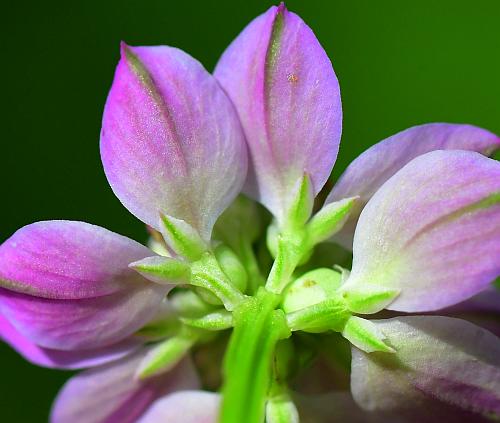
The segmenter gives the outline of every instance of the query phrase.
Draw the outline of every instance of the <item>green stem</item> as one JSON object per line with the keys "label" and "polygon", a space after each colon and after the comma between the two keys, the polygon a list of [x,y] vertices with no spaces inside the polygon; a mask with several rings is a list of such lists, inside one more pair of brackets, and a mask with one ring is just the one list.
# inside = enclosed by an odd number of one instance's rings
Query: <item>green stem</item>
{"label": "green stem", "polygon": [[223,387],[223,396],[220,419],[220,423],[233,423],[237,422],[254,423],[260,423],[264,420],[266,399],[271,379],[271,368],[275,346],[278,340],[290,336],[283,313],[275,309],[281,298],[261,288],[255,297],[247,298],[234,312],[234,329],[225,358],[224,369],[225,383]]}

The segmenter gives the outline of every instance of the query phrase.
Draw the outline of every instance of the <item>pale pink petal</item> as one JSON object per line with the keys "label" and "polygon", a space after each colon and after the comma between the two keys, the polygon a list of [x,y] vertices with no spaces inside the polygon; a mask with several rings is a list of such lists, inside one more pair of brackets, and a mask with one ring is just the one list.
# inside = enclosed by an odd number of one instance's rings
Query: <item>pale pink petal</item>
{"label": "pale pink petal", "polygon": [[82,222],[68,221],[44,221],[28,225],[20,229],[0,246],[0,286],[14,291],[46,298],[63,299],[82,299],[112,294],[145,280],[127,267],[129,263],[154,255],[149,249],[130,239],[97,226]]}
{"label": "pale pink petal", "polygon": [[166,46],[150,47],[132,47],[122,44],[122,56],[115,73],[115,78],[105,106],[101,136],[101,155],[106,175],[113,190],[122,203],[135,215],[150,226],[159,229],[159,212],[186,221],[200,231],[203,237],[208,239],[216,219],[238,194],[246,176],[247,162],[246,149],[243,133],[234,107],[214,78],[194,59],[180,50]]}
{"label": "pale pink petal", "polygon": [[0,310],[19,333],[33,343],[46,348],[62,350],[95,349],[109,346],[126,338],[141,327],[154,316],[166,294],[173,287],[168,285],[160,286],[149,281],[127,266],[130,262],[142,259],[153,254],[149,249],[131,240],[96,226],[80,222],[61,221],[38,222],[20,229],[0,247],[0,287]]}
{"label": "pale pink petal", "polygon": [[30,341],[19,333],[9,322],[4,316],[0,315],[0,337],[28,361],[36,365],[50,368],[67,369],[78,369],[92,367],[116,360],[129,354],[138,349],[140,345],[140,339],[130,338],[111,346],[98,349],[88,350],[66,351],[44,348],[37,345]]}
{"label": "pale pink petal", "polygon": [[368,411],[384,411],[397,413],[405,417],[405,421],[416,422],[478,422],[487,421],[487,416],[494,420],[500,418],[500,339],[488,332],[463,320],[446,317],[421,316],[419,317],[401,317],[393,319],[374,321],[387,337],[389,343],[398,351],[394,354],[380,353],[365,353],[353,346],[352,373],[352,392],[357,403]]}
{"label": "pale pink petal", "polygon": [[[452,305],[471,297],[486,288],[500,273],[500,163],[474,152],[458,151],[435,151],[418,157],[404,167],[386,182],[369,201],[359,219],[354,239],[352,272],[342,289],[347,292],[360,292],[381,289],[400,291],[394,302],[387,308],[400,311],[432,311]],[[377,310],[355,310],[359,312],[376,312],[385,305],[381,305]]]}
{"label": "pale pink petal", "polygon": [[300,17],[290,12],[282,5],[272,8],[251,22],[226,50],[220,60],[214,73],[235,104],[242,122],[249,147],[253,166],[249,176],[250,193],[260,201],[280,219],[295,185],[305,172],[311,177],[315,195],[319,192],[328,178],[336,158],[340,141],[342,116],[340,94],[338,82],[329,59],[313,33]]}
{"label": "pale pink petal", "polygon": [[132,355],[111,363],[85,371],[72,378],[67,382],[59,393],[53,406],[50,419],[51,423],[134,423],[157,398],[178,390],[197,389],[200,385],[194,367],[189,359],[184,360],[168,373],[160,376],[142,380],[134,378],[135,372],[148,349],[144,349]]}
{"label": "pale pink petal", "polygon": [[353,236],[359,215],[368,201],[382,185],[402,167],[418,156],[434,150],[466,150],[475,151],[488,156],[500,148],[500,137],[484,129],[470,125],[461,124],[431,123],[409,128],[379,142],[368,149],[351,163],[335,185],[324,204],[355,196],[360,197],[355,205],[356,209],[352,211],[348,221],[340,232],[333,239],[351,251]]}
{"label": "pale pink petal", "polygon": [[214,393],[201,391],[181,391],[167,396],[156,401],[138,421],[138,423],[158,423],[162,422],[197,423],[217,423],[219,403],[220,401],[219,395]]}

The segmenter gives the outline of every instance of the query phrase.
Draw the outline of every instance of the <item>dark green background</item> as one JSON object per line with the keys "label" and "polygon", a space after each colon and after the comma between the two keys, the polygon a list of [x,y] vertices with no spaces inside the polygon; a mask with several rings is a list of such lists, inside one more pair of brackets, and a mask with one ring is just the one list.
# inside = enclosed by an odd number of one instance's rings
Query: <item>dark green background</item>
{"label": "dark green background", "polygon": [[[122,39],[133,45],[168,44],[184,49],[212,69],[222,51],[246,23],[273,3],[265,1],[103,1],[72,2],[10,2],[2,7],[1,101],[2,109],[0,164],[0,242],[18,228],[33,221],[60,218],[88,221],[140,240],[146,238],[142,224],[125,210],[111,192],[101,168],[98,145],[102,109],[119,55],[118,43]],[[298,12],[314,30],[333,62],[342,87],[344,115],[344,135],[334,177],[357,155],[376,141],[412,125],[433,121],[465,122],[476,124],[500,133],[500,2],[496,0],[483,1],[431,0],[414,2],[400,1],[313,1],[288,1],[289,9]],[[4,422],[45,422],[51,401],[68,374],[36,368],[25,362],[5,345],[0,345],[1,372],[0,413]]]}

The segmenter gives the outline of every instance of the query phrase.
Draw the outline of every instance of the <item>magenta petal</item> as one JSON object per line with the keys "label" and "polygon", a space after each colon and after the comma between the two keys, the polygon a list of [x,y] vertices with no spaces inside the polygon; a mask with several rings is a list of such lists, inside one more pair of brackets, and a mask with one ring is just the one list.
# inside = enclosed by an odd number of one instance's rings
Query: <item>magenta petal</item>
{"label": "magenta petal", "polygon": [[43,348],[33,343],[24,337],[0,314],[0,337],[27,360],[36,365],[50,368],[67,369],[76,369],[92,367],[122,358],[139,348],[140,344],[140,340],[136,339],[127,339],[121,342],[108,347],[92,350],[65,351]]}
{"label": "magenta petal", "polygon": [[131,47],[123,44],[121,59],[116,70],[115,77],[105,108],[101,136],[101,155],[106,175],[113,190],[122,203],[135,215],[144,222],[158,230],[159,212],[186,221],[199,230],[203,237],[208,239],[213,225],[220,214],[231,202],[239,192],[246,176],[247,163],[246,148],[243,133],[234,107],[214,78],[205,70],[201,64],[180,50],[164,46],[154,47]]}
{"label": "magenta petal", "polygon": [[33,224],[19,230],[0,247],[0,285],[7,288],[0,288],[0,310],[20,334],[41,347],[61,350],[92,349],[108,346],[127,337],[137,330],[155,314],[170,286],[161,286],[150,282],[127,267],[130,262],[142,259],[152,254],[150,250],[131,240],[99,227],[80,222],[52,221]]}
{"label": "magenta petal", "polygon": [[273,7],[250,23],[228,48],[221,58],[214,73],[235,104],[241,119],[251,154],[253,166],[249,181],[251,194],[260,201],[280,219],[295,185],[305,172],[311,177],[315,194],[319,192],[329,176],[337,155],[340,140],[342,115],[339,85],[330,61],[310,28],[295,14],[288,11],[283,4],[278,7]]}
{"label": "magenta petal", "polygon": [[406,417],[405,421],[416,422],[474,422],[487,421],[487,416],[493,420],[500,418],[500,339],[488,332],[466,321],[446,317],[420,316],[374,321],[387,337],[388,341],[396,350],[396,354],[378,353],[365,353],[353,347],[352,372],[351,385],[354,398],[359,405],[369,411],[382,411],[395,412]]}
{"label": "magenta petal", "polygon": [[354,239],[352,273],[342,288],[346,291],[365,291],[385,289],[399,291],[399,295],[388,308],[400,311],[433,311],[461,302],[485,289],[500,273],[500,163],[474,152],[458,151],[435,151],[418,157],[404,167],[386,182],[369,201],[359,219]]}
{"label": "magenta petal", "polygon": [[405,165],[418,156],[434,150],[466,150],[475,151],[488,156],[500,148],[500,137],[486,130],[470,125],[437,123],[416,126],[405,130],[379,142],[367,150],[352,162],[337,182],[326,200],[325,204],[355,196],[361,197],[356,205],[357,212],[353,211],[349,220],[340,232],[333,239],[348,249],[352,249],[352,241],[356,223],[363,207],[378,189],[393,175]]}
{"label": "magenta petal", "polygon": [[111,363],[85,371],[72,378],[67,382],[59,393],[53,406],[50,419],[51,423],[134,423],[157,398],[178,390],[197,389],[199,384],[195,370],[189,359],[184,360],[168,373],[158,377],[142,380],[134,379],[134,373],[148,349],[144,349],[132,355]]}
{"label": "magenta petal", "polygon": [[23,336],[40,346],[47,348],[65,350],[94,349],[107,346],[123,340],[138,330],[154,316],[167,290],[158,285],[148,286],[144,284],[140,287],[123,291],[110,295],[79,300],[52,300],[13,292],[8,290],[0,289],[0,311]]}
{"label": "magenta petal", "polygon": [[220,399],[218,394],[201,391],[183,391],[177,393],[171,394],[156,401],[138,421],[138,423],[158,423],[162,422],[197,423],[217,423],[218,411]]}
{"label": "magenta petal", "polygon": [[127,267],[132,262],[153,255],[149,249],[130,239],[97,226],[82,222],[68,221],[45,221],[28,225],[20,229],[0,246],[0,286],[18,292],[47,298],[62,299],[80,299],[107,295],[115,293],[138,282],[141,278]]}

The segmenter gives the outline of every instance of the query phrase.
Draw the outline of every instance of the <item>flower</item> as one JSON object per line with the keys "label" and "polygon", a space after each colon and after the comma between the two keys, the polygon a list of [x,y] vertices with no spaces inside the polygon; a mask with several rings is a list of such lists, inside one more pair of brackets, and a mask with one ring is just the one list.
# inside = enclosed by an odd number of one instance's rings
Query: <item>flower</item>
{"label": "flower", "polygon": [[[296,422],[300,419],[378,421],[482,420],[500,417],[500,342],[494,333],[454,316],[482,310],[478,323],[485,326],[487,313],[498,314],[495,306],[484,307],[484,295],[497,296],[490,283],[500,275],[500,163],[485,157],[500,147],[500,138],[486,130],[468,125],[438,123],[416,126],[376,144],[350,164],[320,210],[313,214],[313,203],[331,173],[340,143],[342,116],[339,84],[329,59],[308,25],[281,4],[253,20],[225,51],[212,76],[189,55],[171,47],[121,47],[121,57],[105,108],[101,138],[101,155],[108,182],[123,205],[152,229],[152,249],[99,227],[80,222],[57,221],[39,222],[21,229],[0,246],[0,331],[2,338],[35,364],[61,368],[93,367],[70,379],[56,399],[50,419],[55,423],[194,421]],[[321,336],[333,336],[325,349],[332,354],[342,350],[348,340],[352,356],[350,389],[326,396],[327,404],[343,410],[325,410],[323,398],[307,399],[293,392],[293,378],[323,346]],[[336,241],[353,252],[352,269],[314,267],[315,247],[325,241]],[[246,181],[244,191],[271,211],[273,221],[264,235],[259,209],[249,199],[235,199]],[[255,243],[266,244],[273,259],[267,279],[260,273],[266,268],[266,253],[255,256]],[[221,331],[232,330],[221,370],[217,352],[226,347]],[[197,390],[203,385],[221,390],[222,395]],[[301,270],[301,266],[312,262],[312,270]],[[247,145],[250,163],[247,176]]]}

